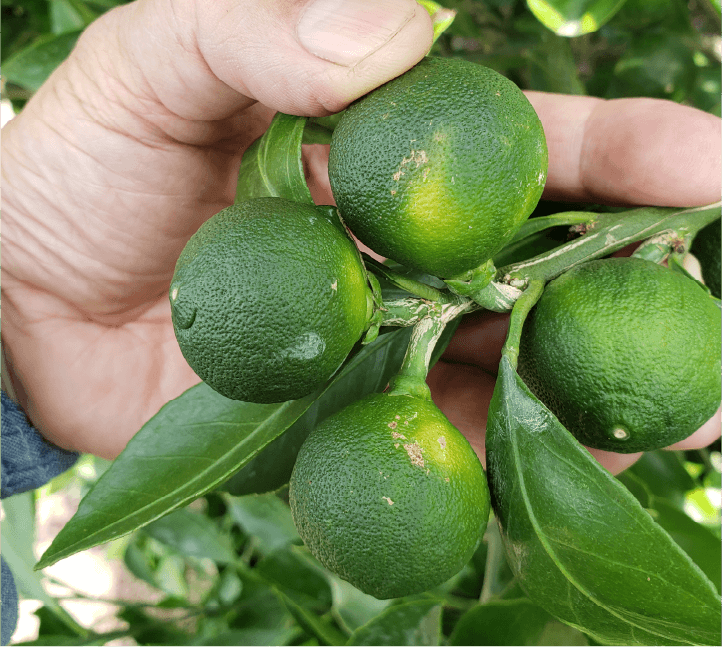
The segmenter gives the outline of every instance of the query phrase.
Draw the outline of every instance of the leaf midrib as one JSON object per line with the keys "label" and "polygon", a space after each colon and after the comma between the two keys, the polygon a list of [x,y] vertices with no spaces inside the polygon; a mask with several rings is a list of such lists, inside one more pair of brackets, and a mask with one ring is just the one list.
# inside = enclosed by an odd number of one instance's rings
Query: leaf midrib
{"label": "leaf midrib", "polygon": [[[524,484],[524,477],[522,473],[520,456],[516,433],[511,433],[514,462],[514,466],[517,472],[523,501],[534,531],[541,544],[556,566],[564,575],[567,580],[583,595],[595,604],[629,626],[663,638],[672,638],[677,641],[679,637],[667,635],[644,627],[624,618],[597,599],[573,577],[569,573],[561,564],[557,557],[555,552],[545,539],[541,527],[536,518]],[[511,410],[505,401],[508,417],[518,422],[516,416],[511,416]],[[692,645],[695,643],[687,642],[682,644]],[[590,633],[587,629],[581,628],[581,630]]]}

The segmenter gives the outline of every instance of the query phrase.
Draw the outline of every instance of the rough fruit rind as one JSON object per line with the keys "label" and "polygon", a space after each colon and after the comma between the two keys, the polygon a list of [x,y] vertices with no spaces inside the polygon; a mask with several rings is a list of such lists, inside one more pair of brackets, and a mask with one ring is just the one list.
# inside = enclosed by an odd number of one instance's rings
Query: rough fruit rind
{"label": "rough fruit rind", "polygon": [[493,70],[464,60],[427,57],[406,73],[361,98],[347,109],[333,133],[329,161],[329,176],[335,200],[351,231],[374,251],[414,269],[447,279],[477,267],[499,252],[528,217],[539,200],[546,180],[548,157],[543,128],[531,104],[515,84]]}
{"label": "rough fruit rind", "polygon": [[530,389],[581,443],[591,447],[622,453],[653,450],[674,444],[692,434],[714,414],[720,403],[720,309],[706,291],[686,276],[651,262],[635,258],[611,258],[588,262],[573,268],[550,283],[526,321],[521,339],[518,372]]}
{"label": "rough fruit rind", "polygon": [[169,291],[175,335],[187,363],[211,388],[232,399],[261,403],[281,402],[306,396],[322,385],[340,366],[367,326],[371,296],[365,271],[356,246],[341,225],[320,209],[278,198],[257,198],[222,210],[201,226],[189,241],[178,260]]}
{"label": "rough fruit rind", "polygon": [[481,540],[489,516],[489,495],[483,470],[470,444],[432,402],[411,397],[376,394],[357,401],[317,426],[302,446],[290,481],[289,499],[296,528],[311,552],[325,566],[361,590],[382,600],[422,592],[445,582],[466,564]]}

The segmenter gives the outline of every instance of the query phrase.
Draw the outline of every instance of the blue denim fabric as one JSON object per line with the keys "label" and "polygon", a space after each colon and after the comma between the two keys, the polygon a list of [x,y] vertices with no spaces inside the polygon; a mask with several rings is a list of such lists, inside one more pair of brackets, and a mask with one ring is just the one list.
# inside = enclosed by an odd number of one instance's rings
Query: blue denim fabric
{"label": "blue denim fabric", "polygon": [[18,597],[12,574],[7,564],[4,559],[0,558],[1,567],[0,580],[0,604],[1,608],[0,631],[0,644],[4,645],[8,644],[16,628],[18,612]]}
{"label": "blue denim fabric", "polygon": [[[70,468],[77,460],[78,454],[60,448],[47,441],[30,424],[22,410],[3,391],[1,396],[2,406],[1,434],[2,438],[1,457],[1,497],[4,498],[40,487],[56,476]],[[1,620],[1,645],[7,645],[16,627],[18,603],[17,594],[11,572],[3,559],[0,584]]]}

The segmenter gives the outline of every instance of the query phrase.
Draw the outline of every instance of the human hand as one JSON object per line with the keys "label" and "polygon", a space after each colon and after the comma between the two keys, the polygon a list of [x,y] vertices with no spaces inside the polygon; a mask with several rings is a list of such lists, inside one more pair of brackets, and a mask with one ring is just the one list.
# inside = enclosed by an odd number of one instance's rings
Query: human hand
{"label": "human hand", "polygon": [[275,110],[314,117],[340,111],[351,101],[411,67],[429,51],[433,33],[429,14],[412,0],[295,0],[198,0],[180,3],[140,0],[103,15],[85,31],[74,51],[3,132],[3,342],[19,400],[33,424],[55,444],[111,458],[117,455],[136,431],[166,403],[200,381],[181,355],[171,324],[168,288],[179,253],[200,224],[233,201],[242,150],[264,131]]}
{"label": "human hand", "polygon": [[[339,110],[351,100],[413,65],[427,50],[431,37],[429,18],[409,3],[397,32],[384,17],[385,34],[394,36],[382,46],[353,66],[347,51],[340,67],[308,55],[293,37],[297,6],[288,20],[267,3],[249,3],[218,20],[226,9],[198,1],[196,15],[166,16],[155,2],[136,3],[106,16],[90,29],[77,49],[4,135],[4,163],[7,168],[5,253],[6,345],[21,391],[21,402],[35,424],[54,442],[112,458],[163,404],[199,381],[180,355],[173,336],[166,293],[174,263],[185,242],[202,221],[232,201],[240,151],[262,132],[273,109],[298,114],[318,115]],[[483,428],[494,379],[480,368],[497,364],[501,343],[476,346],[472,339],[489,324],[504,336],[504,318],[483,316],[478,327],[466,322],[445,357],[468,365],[438,364],[429,377],[435,400],[483,455]],[[540,94],[549,101],[544,110],[535,103],[547,131],[552,156],[547,197],[582,199],[573,170],[575,148],[556,143],[571,132],[569,118],[578,118],[577,107],[563,106],[574,98]],[[587,188],[589,199],[634,203],[625,193],[614,193],[617,178],[608,178],[612,187]],[[602,464],[617,472],[631,457],[601,456]],[[310,162],[323,182],[325,158],[313,155]],[[162,26],[151,40],[141,31],[151,24]],[[668,204],[679,204],[680,192],[671,191]],[[577,152],[585,139],[578,130]],[[52,185],[68,187],[53,195]],[[718,125],[707,120],[707,134]],[[689,118],[686,112],[669,121]],[[40,124],[42,134],[31,133]],[[641,204],[652,199],[638,196]]]}
{"label": "human hand", "polygon": [[[549,150],[549,172],[543,199],[622,205],[647,205],[689,207],[714,203],[720,199],[720,125],[720,119],[695,109],[666,101],[647,99],[621,99],[606,101],[590,97],[566,96],[528,91],[528,97],[543,123]],[[484,445],[483,431],[495,383],[495,376],[508,326],[508,316],[484,311],[469,317],[461,324],[442,359],[431,371],[428,379],[435,401],[481,455]],[[694,449],[707,446],[720,436],[720,410],[695,433],[668,449]],[[590,448],[591,453],[612,473],[619,473],[639,459],[642,453],[620,454]]]}
{"label": "human hand", "polygon": [[[710,204],[720,200],[720,183],[720,119],[698,110],[667,101],[651,99],[620,99],[609,101],[588,97],[526,92],[543,123],[549,149],[549,171],[543,199],[631,206],[644,205],[689,207]],[[481,311],[465,317],[442,358],[431,370],[427,379],[434,400],[455,426],[462,431],[485,463],[484,437],[488,410],[496,380],[496,375],[508,327],[509,315]],[[694,449],[707,446],[720,436],[720,410],[696,432],[668,449]],[[642,453],[620,454],[594,449],[588,450],[614,475],[624,470],[641,457]],[[330,186],[322,174],[327,155],[321,147],[312,147],[309,157],[320,183],[311,189],[318,202],[330,199]]]}

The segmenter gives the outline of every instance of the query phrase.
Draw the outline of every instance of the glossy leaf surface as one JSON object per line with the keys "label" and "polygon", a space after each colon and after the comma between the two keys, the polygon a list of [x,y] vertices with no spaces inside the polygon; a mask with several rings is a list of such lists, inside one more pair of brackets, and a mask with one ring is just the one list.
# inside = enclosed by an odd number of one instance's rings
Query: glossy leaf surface
{"label": "glossy leaf surface", "polygon": [[306,118],[276,113],[265,133],[246,150],[243,156],[239,173],[235,203],[253,198],[264,197],[279,197],[305,204],[314,204],[304,176],[301,154],[301,147]]}
{"label": "glossy leaf surface", "polygon": [[63,528],[35,567],[42,568],[72,554],[128,533],[188,503],[225,480],[262,448],[291,425],[308,407],[318,394],[282,404],[250,404],[227,399],[201,383],[165,405],[134,437],[80,503],[77,513]]}
{"label": "glossy leaf surface", "polygon": [[712,583],[616,479],[606,472],[524,385],[507,357],[503,355],[494,395],[490,406],[486,442],[489,483],[510,566],[530,599],[559,619],[608,645],[716,645],[720,643],[720,599]]}
{"label": "glossy leaf surface", "polygon": [[288,482],[300,447],[307,436],[321,421],[361,397],[384,389],[391,376],[395,374],[401,365],[411,331],[398,329],[378,337],[372,344],[362,348],[348,360],[331,385],[287,431],[272,442],[220,488],[238,496],[253,493],[268,492],[279,488]]}
{"label": "glossy leaf surface", "polygon": [[546,625],[552,618],[546,611],[526,598],[508,600],[491,600],[485,604],[473,607],[461,617],[449,639],[449,645],[536,645],[540,636]]}
{"label": "glossy leaf surface", "polygon": [[29,47],[19,52],[4,63],[2,72],[5,79],[24,87],[33,92],[37,90],[54,70],[68,55],[74,46],[82,30],[76,30],[57,35],[47,35],[38,39]]}
{"label": "glossy leaf surface", "polygon": [[573,37],[596,31],[604,24],[611,19],[622,6],[625,0],[526,0],[529,8],[538,20],[548,28],[561,36]]}
{"label": "glossy leaf surface", "polygon": [[432,599],[422,599],[391,606],[368,623],[355,631],[348,640],[347,645],[438,645],[440,637],[440,616],[441,608],[437,601]]}

